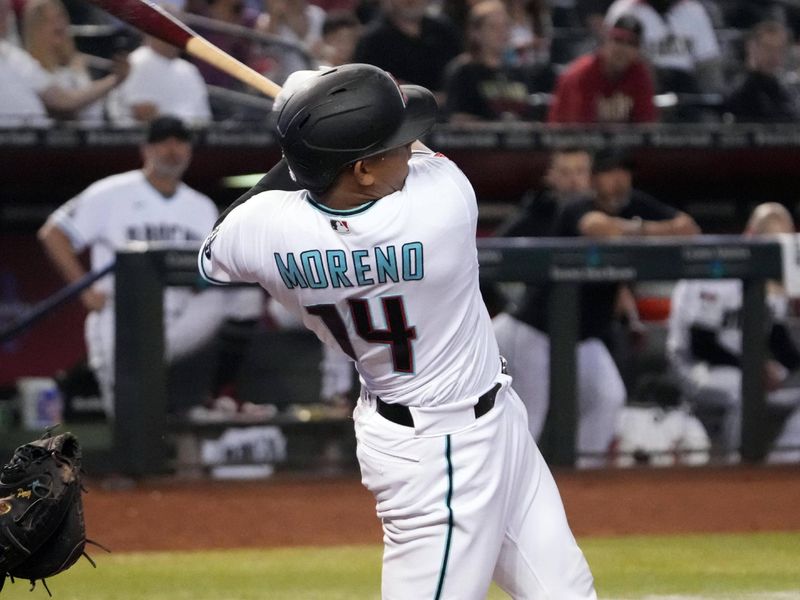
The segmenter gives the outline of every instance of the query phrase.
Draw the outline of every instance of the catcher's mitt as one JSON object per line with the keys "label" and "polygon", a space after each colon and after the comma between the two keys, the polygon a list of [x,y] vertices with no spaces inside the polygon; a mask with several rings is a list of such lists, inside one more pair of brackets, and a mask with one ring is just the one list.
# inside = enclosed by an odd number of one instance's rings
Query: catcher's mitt
{"label": "catcher's mitt", "polygon": [[48,431],[42,438],[19,447],[10,461],[0,470],[0,590],[6,577],[31,580],[32,588],[37,580],[44,580],[70,567],[83,554],[86,541],[83,515],[80,474],[81,451],[77,438],[69,433],[54,435]]}

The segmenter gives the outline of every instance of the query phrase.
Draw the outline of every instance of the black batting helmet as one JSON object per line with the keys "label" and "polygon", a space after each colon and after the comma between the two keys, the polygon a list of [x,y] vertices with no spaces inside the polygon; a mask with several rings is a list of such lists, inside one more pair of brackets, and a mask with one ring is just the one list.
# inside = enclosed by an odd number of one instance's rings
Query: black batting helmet
{"label": "black batting helmet", "polygon": [[354,162],[412,142],[430,130],[436,119],[437,105],[433,94],[423,87],[412,85],[399,86],[388,73],[374,66],[363,64],[349,64],[326,71],[310,80],[291,95],[278,113],[276,126],[279,142],[293,176],[302,187],[316,193],[321,193],[328,189],[343,168]]}

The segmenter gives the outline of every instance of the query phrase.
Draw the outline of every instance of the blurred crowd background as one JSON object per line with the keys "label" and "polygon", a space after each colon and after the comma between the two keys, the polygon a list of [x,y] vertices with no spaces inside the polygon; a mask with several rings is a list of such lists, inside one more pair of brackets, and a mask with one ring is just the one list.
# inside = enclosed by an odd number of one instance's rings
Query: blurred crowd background
{"label": "blurred crowd background", "polygon": [[[800,98],[800,47],[795,42],[800,24],[800,3],[792,1],[721,0],[158,0],[160,4],[221,48],[279,84],[293,71],[352,62],[373,63],[392,72],[399,81],[423,85],[438,92],[444,120],[455,122],[484,121],[532,121],[561,123],[656,122],[780,122],[796,120]],[[35,125],[55,120],[132,125],[167,111],[198,125],[214,121],[263,119],[271,104],[230,77],[201,62],[185,60],[177,49],[135,31],[84,0],[0,0],[0,71],[4,100],[0,105],[0,122],[6,126]]]}
{"label": "blurred crowd background", "polygon": [[[800,138],[792,126],[800,115],[800,0],[158,0],[160,5],[222,49],[281,85],[296,72],[364,61],[386,69],[400,81],[432,88],[439,100],[441,126],[434,130],[431,146],[454,159],[475,185],[480,211],[478,235],[613,238],[662,236],[716,234],[768,235],[795,232],[798,206],[796,161]],[[84,0],[0,0],[0,165],[0,308],[0,324],[10,324],[64,285],[64,277],[47,260],[42,226],[56,209],[99,180],[139,167],[147,174],[159,152],[178,152],[181,167],[167,177],[170,191],[184,178],[221,210],[258,179],[233,177],[268,170],[281,156],[267,127],[274,102],[229,76],[156,39],[143,35]],[[582,296],[578,373],[578,452],[585,466],[603,466],[616,455],[632,463],[674,464],[682,451],[690,462],[737,461],[741,410],[741,291],[668,282],[638,282],[623,286],[586,287]],[[251,318],[227,320],[200,364],[195,358],[170,365],[170,411],[205,421],[236,416],[264,420],[315,403],[345,415],[359,387],[350,365],[323,352],[316,340],[296,328],[270,299]],[[25,422],[22,381],[55,377],[64,397],[63,416],[69,421],[105,419],[83,341],[82,321],[95,307],[82,297],[14,338],[0,339],[0,432]],[[518,386],[531,379],[531,429],[547,450],[548,327],[542,290],[513,284],[485,289],[504,355],[512,361]],[[792,451],[780,461],[800,462],[800,307],[797,290],[772,283],[768,289],[770,346],[765,361],[764,389],[771,394],[770,443]],[[693,364],[680,376],[689,354],[705,367],[698,381]],[[161,118],[181,120],[156,135]],[[732,302],[709,313],[709,298]],[[708,381],[725,381],[724,389],[707,390]]]}

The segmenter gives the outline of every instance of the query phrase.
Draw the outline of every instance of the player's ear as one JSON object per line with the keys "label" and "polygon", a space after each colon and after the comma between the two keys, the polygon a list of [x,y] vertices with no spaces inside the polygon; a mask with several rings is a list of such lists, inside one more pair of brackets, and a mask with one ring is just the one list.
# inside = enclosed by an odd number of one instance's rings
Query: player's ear
{"label": "player's ear", "polygon": [[375,183],[375,177],[367,159],[357,160],[352,166],[353,174],[360,187],[369,187]]}

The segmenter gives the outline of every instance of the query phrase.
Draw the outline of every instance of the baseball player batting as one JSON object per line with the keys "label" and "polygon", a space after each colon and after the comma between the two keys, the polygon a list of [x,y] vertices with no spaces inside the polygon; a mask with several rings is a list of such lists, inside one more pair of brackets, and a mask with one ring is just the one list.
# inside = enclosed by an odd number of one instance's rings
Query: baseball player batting
{"label": "baseball player batting", "polygon": [[341,349],[355,362],[363,388],[354,415],[362,482],[374,494],[384,531],[383,598],[483,599],[493,579],[515,599],[596,599],[591,572],[569,528],[556,485],[527,428],[526,412],[502,364],[488,314],[479,294],[476,241],[477,203],[471,184],[452,162],[415,141],[433,127],[438,106],[427,88],[398,84],[377,66],[345,65],[317,75],[290,95],[277,115],[277,136],[292,175],[303,190],[265,191],[237,205],[209,235],[199,256],[199,270],[211,283],[258,282],[327,344]]}

